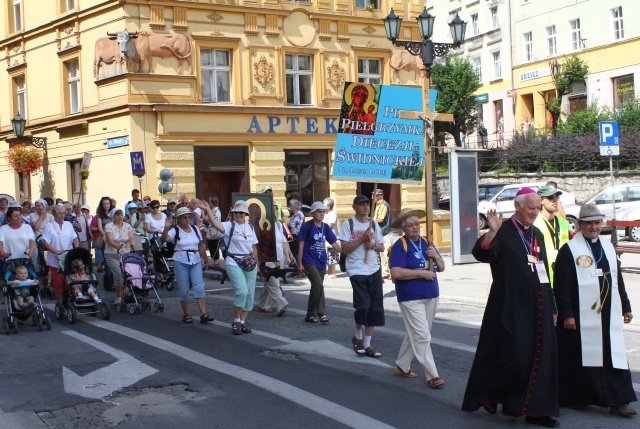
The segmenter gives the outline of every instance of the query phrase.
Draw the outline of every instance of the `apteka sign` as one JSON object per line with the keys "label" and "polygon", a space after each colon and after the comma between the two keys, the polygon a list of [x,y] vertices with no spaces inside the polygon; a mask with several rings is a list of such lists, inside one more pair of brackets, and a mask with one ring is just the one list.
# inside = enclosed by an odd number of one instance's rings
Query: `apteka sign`
{"label": "apteka sign", "polygon": [[332,177],[336,180],[416,184],[422,180],[424,167],[424,143],[423,122],[419,119],[400,119],[400,112],[405,110],[422,111],[422,89],[403,86],[382,85],[357,82],[346,82],[344,90],[338,130]]}

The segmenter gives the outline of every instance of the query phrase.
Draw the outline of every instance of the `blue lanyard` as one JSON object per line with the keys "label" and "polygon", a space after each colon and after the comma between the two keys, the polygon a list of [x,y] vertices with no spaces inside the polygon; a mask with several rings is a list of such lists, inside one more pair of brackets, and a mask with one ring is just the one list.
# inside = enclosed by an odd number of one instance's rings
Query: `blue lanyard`
{"label": "blue lanyard", "polygon": [[[600,249],[600,253],[599,257],[595,262],[596,267],[598,266],[603,257],[603,249],[601,244]],[[583,237],[595,261],[595,256],[589,242],[585,236],[583,234]]]}
{"label": "blue lanyard", "polygon": [[529,227],[530,237],[529,241],[524,234],[519,222],[515,219],[515,215],[510,218],[512,222],[518,231],[521,239],[526,248],[529,255],[535,254],[537,257],[537,250],[535,253],[533,248],[535,243],[535,239],[533,231],[533,228]]}
{"label": "blue lanyard", "polygon": [[423,254],[422,249],[422,238],[419,237],[419,248],[411,239],[407,240],[411,243],[413,247],[420,255],[422,262],[426,263],[426,260]]}

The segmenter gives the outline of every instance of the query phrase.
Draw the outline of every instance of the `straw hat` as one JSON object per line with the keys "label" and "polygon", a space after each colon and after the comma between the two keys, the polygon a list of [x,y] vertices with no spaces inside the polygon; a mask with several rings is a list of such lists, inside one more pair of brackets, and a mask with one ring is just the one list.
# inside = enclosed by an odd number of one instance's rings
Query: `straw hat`
{"label": "straw hat", "polygon": [[401,228],[401,223],[406,219],[410,217],[415,216],[421,219],[427,216],[426,211],[422,210],[409,208],[405,208],[400,211],[396,220],[392,223],[391,228]]}

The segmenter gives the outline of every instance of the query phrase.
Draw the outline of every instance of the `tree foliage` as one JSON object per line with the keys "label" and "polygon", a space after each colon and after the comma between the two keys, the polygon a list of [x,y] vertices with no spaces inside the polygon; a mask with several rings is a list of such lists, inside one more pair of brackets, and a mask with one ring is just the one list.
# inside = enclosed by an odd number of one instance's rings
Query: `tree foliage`
{"label": "tree foliage", "polygon": [[438,92],[436,111],[442,113],[453,113],[455,122],[449,122],[435,121],[435,133],[445,132],[452,136],[457,146],[461,146],[460,133],[467,135],[476,131],[478,125],[476,111],[476,103],[474,93],[480,86],[479,77],[474,73],[472,65],[468,59],[458,56],[446,55],[444,65],[434,64],[432,71],[432,84]]}
{"label": "tree foliage", "polygon": [[589,72],[589,66],[575,54],[574,55],[569,56],[563,64],[560,72],[556,75],[555,84],[561,99],[563,96],[572,92],[572,85],[575,83],[581,83],[585,81],[585,79]]}

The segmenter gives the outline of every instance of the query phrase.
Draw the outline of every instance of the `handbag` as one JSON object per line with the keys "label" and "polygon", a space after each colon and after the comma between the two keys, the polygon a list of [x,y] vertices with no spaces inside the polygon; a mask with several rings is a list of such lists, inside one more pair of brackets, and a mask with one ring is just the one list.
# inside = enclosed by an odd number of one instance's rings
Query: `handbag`
{"label": "handbag", "polygon": [[206,240],[210,241],[217,240],[219,239],[221,235],[220,231],[209,224],[205,229],[205,236]]}
{"label": "handbag", "polygon": [[105,237],[100,235],[96,241],[96,249],[103,250],[104,250],[106,242]]}
{"label": "handbag", "polygon": [[253,254],[254,253],[240,255],[236,254],[229,253],[230,245],[233,237],[233,233],[235,228],[235,222],[232,222],[232,227],[229,235],[229,239],[227,243],[226,242],[227,255],[233,259],[243,271],[251,271],[256,268],[257,262]]}

